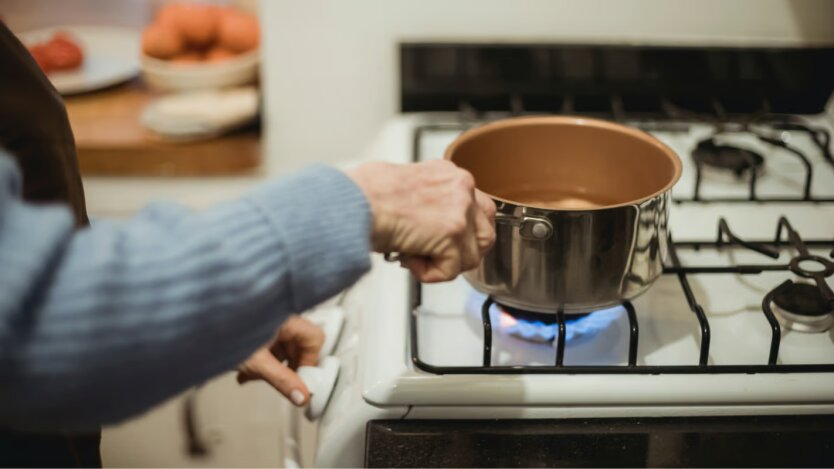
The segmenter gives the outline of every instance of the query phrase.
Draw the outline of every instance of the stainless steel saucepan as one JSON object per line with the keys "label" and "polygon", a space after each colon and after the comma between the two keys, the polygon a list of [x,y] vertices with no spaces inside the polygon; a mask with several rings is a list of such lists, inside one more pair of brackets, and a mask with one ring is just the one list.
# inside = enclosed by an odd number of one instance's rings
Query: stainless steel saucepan
{"label": "stainless steel saucepan", "polygon": [[602,120],[557,116],[516,118],[494,122],[465,132],[450,145],[444,157],[473,174],[478,188],[493,198],[498,208],[496,219],[496,243],[477,268],[463,275],[479,291],[492,295],[498,303],[539,312],[587,312],[615,305],[644,293],[662,272],[667,243],[670,191],[681,175],[681,162],[673,151],[651,135],[635,129]]}

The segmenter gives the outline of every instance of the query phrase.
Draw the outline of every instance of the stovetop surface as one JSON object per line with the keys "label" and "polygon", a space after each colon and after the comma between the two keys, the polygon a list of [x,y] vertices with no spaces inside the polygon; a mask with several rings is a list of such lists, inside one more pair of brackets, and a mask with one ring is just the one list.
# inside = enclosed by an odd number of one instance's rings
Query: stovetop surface
{"label": "stovetop surface", "polygon": [[[785,274],[768,272],[757,276],[723,275],[695,276],[690,282],[708,316],[711,329],[709,364],[724,365],[767,364],[771,330],[761,310],[761,302],[764,295],[783,281]],[[418,332],[420,355],[425,362],[439,366],[477,366],[481,364],[483,336],[480,318],[480,306],[484,297],[476,292],[461,278],[450,283],[423,286],[423,301],[419,311]],[[698,365],[700,346],[700,328],[696,317],[689,309],[677,278],[667,274],[658,279],[649,292],[633,301],[640,327],[637,365]],[[566,344],[565,365],[626,365],[629,341],[629,323],[624,310],[617,314],[612,325],[593,335],[570,340]],[[812,334],[786,330],[782,335],[778,364],[834,363],[834,331]],[[531,342],[500,331],[493,335],[493,365],[552,365],[555,354],[553,342]]]}

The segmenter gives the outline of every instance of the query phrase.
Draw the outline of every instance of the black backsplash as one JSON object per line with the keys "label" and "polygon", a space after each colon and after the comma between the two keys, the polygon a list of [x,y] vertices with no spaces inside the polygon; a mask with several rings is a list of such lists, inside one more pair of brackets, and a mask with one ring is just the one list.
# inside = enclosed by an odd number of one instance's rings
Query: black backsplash
{"label": "black backsplash", "polygon": [[450,111],[468,107],[480,111],[504,111],[594,113],[610,114],[613,106],[628,114],[636,114],[668,112],[669,107],[697,112],[737,114],[763,112],[798,114],[814,114],[822,112],[834,87],[834,47],[816,48],[728,48],[539,44],[503,44],[404,43],[400,45],[401,89],[401,111]]}

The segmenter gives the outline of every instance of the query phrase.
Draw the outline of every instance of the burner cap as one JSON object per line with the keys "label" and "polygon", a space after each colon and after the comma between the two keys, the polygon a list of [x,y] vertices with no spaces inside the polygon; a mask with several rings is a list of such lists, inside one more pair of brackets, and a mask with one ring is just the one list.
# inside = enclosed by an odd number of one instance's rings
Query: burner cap
{"label": "burner cap", "polygon": [[733,172],[736,176],[740,176],[752,167],[757,170],[763,166],[764,158],[759,154],[753,151],[730,145],[717,143],[712,139],[707,139],[699,143],[692,153],[693,159],[707,166]]}
{"label": "burner cap", "polygon": [[803,283],[794,283],[775,295],[773,299],[774,303],[782,309],[790,313],[803,316],[820,316],[832,313],[819,289],[814,285]]}
{"label": "burner cap", "polygon": [[793,283],[780,291],[773,297],[773,302],[776,307],[774,310],[784,326],[790,329],[802,332],[822,332],[829,329],[834,323],[834,312],[828,305],[822,294],[816,286],[804,283]]}
{"label": "burner cap", "polygon": [[[557,312],[545,313],[530,311],[523,309],[507,306],[500,303],[496,303],[501,309],[511,316],[517,319],[532,322],[537,321],[546,325],[557,324]],[[590,314],[590,312],[586,313],[572,314],[564,314],[565,320],[578,319],[586,316]]]}

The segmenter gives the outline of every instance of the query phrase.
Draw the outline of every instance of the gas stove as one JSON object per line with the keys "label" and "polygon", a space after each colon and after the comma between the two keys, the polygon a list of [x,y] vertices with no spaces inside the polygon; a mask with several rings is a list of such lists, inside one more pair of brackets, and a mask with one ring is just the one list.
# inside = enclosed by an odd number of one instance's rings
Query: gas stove
{"label": "gas stove", "polygon": [[[765,112],[729,112],[719,104],[689,110],[665,100],[651,113],[630,114],[618,99],[592,101],[608,113],[586,113],[638,127],[657,136],[680,155],[684,167],[681,180],[672,190],[669,251],[663,274],[644,295],[615,308],[572,315],[532,313],[503,306],[472,289],[463,278],[443,284],[418,284],[405,270],[375,257],[372,272],[344,296],[347,319],[336,351],[343,368],[319,429],[317,464],[425,465],[430,464],[534,464],[551,459],[535,443],[540,436],[560,447],[567,465],[636,463],[699,465],[729,464],[735,460],[710,445],[744,454],[748,464],[824,465],[832,460],[829,444],[834,436],[834,160],[831,155],[832,113],[796,114]],[[479,109],[476,101],[459,103],[455,111],[407,113],[386,125],[368,157],[403,163],[440,158],[451,141],[463,131],[493,119],[544,111],[525,109],[525,95],[513,94],[507,110]],[[779,449],[809,447],[807,452],[780,459]],[[504,460],[497,454],[510,450],[522,456]],[[490,435],[502,435],[507,444],[489,443]],[[584,446],[599,448],[599,454],[575,449]]]}
{"label": "gas stove", "polygon": [[[694,197],[695,165],[690,152],[709,134],[709,125],[692,123],[674,130],[651,131],[678,152],[686,166],[681,183],[674,188],[670,220],[672,242],[664,273],[646,294],[623,306],[577,316],[532,314],[496,305],[462,279],[440,284],[419,284],[397,266],[375,258],[372,272],[346,295],[348,318],[337,354],[344,365],[329,407],[319,428],[318,465],[366,462],[365,438],[375,438],[378,445],[405,444],[391,435],[407,435],[417,431],[395,420],[430,426],[442,421],[449,430],[472,422],[493,421],[565,424],[575,435],[600,422],[632,428],[661,426],[646,432],[653,439],[677,418],[700,438],[709,439],[710,432],[738,425],[774,433],[795,431],[804,438],[830,438],[830,432],[802,433],[815,428],[832,428],[834,411],[834,328],[830,328],[834,222],[834,168],[804,130],[781,135],[802,149],[813,170],[811,201],[804,197],[805,166],[777,148],[756,147],[740,139],[733,144],[760,151],[765,161],[757,171],[756,201],[748,201],[750,171],[737,175],[703,170],[699,198]],[[462,129],[459,114],[423,114],[400,117],[385,127],[372,154],[398,163],[437,157]],[[830,132],[833,126],[820,117],[812,125]],[[394,464],[396,459],[377,459],[378,464]],[[740,451],[750,446],[734,441]]]}

